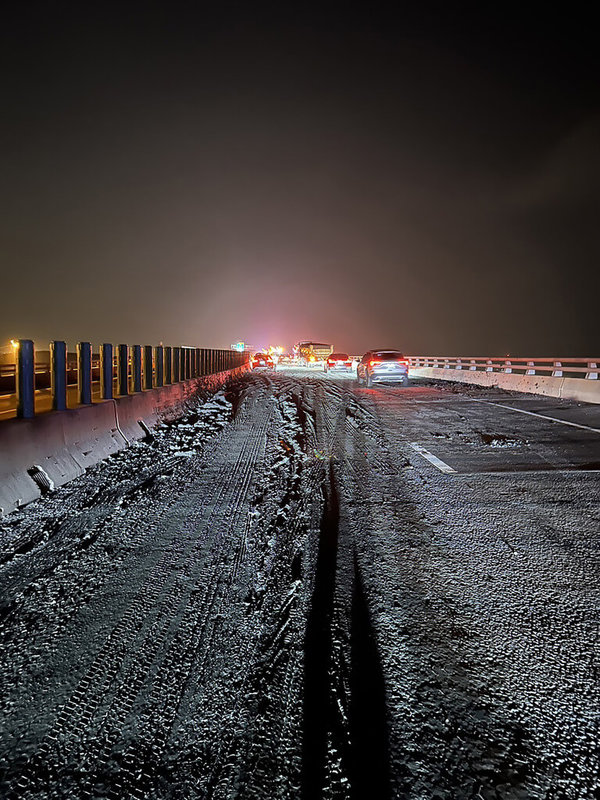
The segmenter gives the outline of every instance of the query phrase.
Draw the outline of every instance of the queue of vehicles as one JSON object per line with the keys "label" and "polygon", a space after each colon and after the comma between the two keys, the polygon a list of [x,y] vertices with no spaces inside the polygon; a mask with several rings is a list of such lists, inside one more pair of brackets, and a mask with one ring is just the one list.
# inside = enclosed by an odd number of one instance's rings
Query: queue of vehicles
{"label": "queue of vehicles", "polygon": [[270,369],[274,370],[276,362],[274,360],[268,353],[262,352],[256,352],[251,356],[250,361],[250,368],[254,370],[260,368]]}
{"label": "queue of vehicles", "polygon": [[304,341],[294,345],[292,353],[284,353],[282,348],[269,348],[267,352],[257,352],[252,355],[250,365],[252,369],[276,370],[277,364],[298,366],[310,368],[320,368],[325,372],[341,372],[352,373],[356,362],[356,376],[358,385],[370,387],[377,383],[387,383],[398,384],[404,387],[409,385],[409,361],[401,351],[391,349],[369,350],[358,360],[347,353],[334,351],[333,345],[309,341]]}

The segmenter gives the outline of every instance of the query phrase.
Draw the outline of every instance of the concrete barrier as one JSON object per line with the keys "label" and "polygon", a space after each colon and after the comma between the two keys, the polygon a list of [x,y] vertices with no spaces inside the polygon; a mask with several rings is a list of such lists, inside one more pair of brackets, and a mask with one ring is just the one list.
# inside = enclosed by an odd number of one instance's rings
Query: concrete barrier
{"label": "concrete barrier", "polygon": [[42,491],[29,472],[39,470],[51,486],[61,486],[84,472],[86,468],[123,449],[133,441],[141,439],[158,423],[178,419],[190,407],[201,392],[214,392],[247,369],[245,365],[234,370],[201,377],[111,400],[103,401],[74,409],[38,415],[31,419],[13,419],[0,422],[0,514],[7,513],[40,497]]}
{"label": "concrete barrier", "polygon": [[526,375],[522,374],[478,371],[465,369],[461,370],[426,367],[410,368],[410,375],[416,377],[430,378],[455,382],[497,387],[511,391],[536,394],[590,403],[600,403],[600,380],[593,380],[581,378],[569,378],[538,375]]}
{"label": "concrete barrier", "polygon": [[5,421],[0,424],[0,508],[7,511],[28,503],[40,496],[40,489],[27,470],[37,468],[53,486],[60,486],[82,473],[86,467],[110,455],[125,446],[125,439],[119,435],[114,406],[107,401],[93,405],[66,411],[50,413],[26,420],[16,419]]}
{"label": "concrete barrier", "polygon": [[596,403],[600,403],[600,380],[569,378],[564,378],[560,396],[564,399],[576,400],[580,402]]}

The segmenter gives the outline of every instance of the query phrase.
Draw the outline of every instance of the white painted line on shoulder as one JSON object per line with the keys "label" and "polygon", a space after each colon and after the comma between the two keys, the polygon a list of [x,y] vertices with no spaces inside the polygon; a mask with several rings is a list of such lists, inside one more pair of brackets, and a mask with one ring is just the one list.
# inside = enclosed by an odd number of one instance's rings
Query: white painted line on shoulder
{"label": "white painted line on shoulder", "polygon": [[506,476],[515,477],[515,476],[524,478],[529,476],[533,477],[542,475],[551,477],[559,475],[568,476],[587,475],[592,474],[597,475],[600,473],[600,469],[582,469],[575,467],[569,469],[559,469],[517,470],[470,472],[457,473],[457,478],[490,477],[502,477]]}
{"label": "white painted line on shoulder", "polygon": [[538,413],[516,408],[503,404],[491,401],[480,401],[491,405],[496,406],[523,414],[534,416],[550,421],[580,429],[587,430],[596,433],[600,433],[600,429],[556,418]]}
{"label": "white painted line on shoulder", "polygon": [[454,473],[457,471],[431,453],[425,448],[415,442],[410,445],[417,453],[427,460],[441,471],[445,473]]}

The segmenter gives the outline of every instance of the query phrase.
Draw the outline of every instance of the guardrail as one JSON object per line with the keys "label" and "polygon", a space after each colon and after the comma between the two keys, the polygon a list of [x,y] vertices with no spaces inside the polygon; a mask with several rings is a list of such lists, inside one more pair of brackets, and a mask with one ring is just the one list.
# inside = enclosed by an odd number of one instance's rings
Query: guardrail
{"label": "guardrail", "polygon": [[468,357],[410,356],[409,361],[409,372],[413,376],[499,387],[507,390],[544,395],[581,402],[600,403],[599,358],[592,357],[566,358],[517,358],[509,356],[502,358]]}
{"label": "guardrail", "polygon": [[548,375],[554,377],[574,377],[592,380],[598,380],[598,366],[600,358],[501,358],[412,356],[408,358],[410,367],[493,372],[507,374],[538,375]]}
{"label": "guardrail", "polygon": [[229,350],[199,348],[184,346],[149,346],[103,343],[95,354],[90,342],[78,342],[76,352],[68,352],[65,341],[52,341],[48,351],[36,351],[33,340],[20,339],[15,348],[14,361],[1,364],[0,378],[12,380],[12,389],[16,396],[16,417],[28,419],[35,416],[35,388],[50,386],[53,410],[65,410],[67,406],[67,387],[77,385],[77,406],[93,404],[92,387],[94,382],[100,384],[99,400],[108,400],[129,395],[237,368],[248,361],[247,354]]}

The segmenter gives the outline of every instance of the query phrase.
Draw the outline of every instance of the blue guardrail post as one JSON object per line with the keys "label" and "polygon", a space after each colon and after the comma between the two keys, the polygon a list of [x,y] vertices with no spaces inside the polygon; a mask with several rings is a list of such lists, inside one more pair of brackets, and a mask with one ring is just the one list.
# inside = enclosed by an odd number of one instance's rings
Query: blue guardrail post
{"label": "blue guardrail post", "polygon": [[67,350],[65,341],[52,341],[50,344],[51,387],[52,399],[52,406],[53,410],[66,410],[67,406],[67,387],[66,360]]}
{"label": "blue guardrail post", "polygon": [[169,345],[164,348],[165,358],[165,385],[168,385],[172,384],[172,349]]}
{"label": "blue guardrail post", "polygon": [[161,388],[164,384],[164,357],[163,346],[155,346],[156,382],[156,386]]}
{"label": "blue guardrail post", "polygon": [[142,351],[141,346],[136,344],[132,346],[132,355],[133,377],[133,392],[136,393],[141,392],[142,388]]}
{"label": "blue guardrail post", "polygon": [[173,347],[173,383],[178,383],[180,380],[180,347]]}
{"label": "blue guardrail post", "polygon": [[119,344],[117,348],[117,391],[119,396],[124,396],[129,394],[128,380],[129,356],[129,348],[127,344]]}
{"label": "blue guardrail post", "polygon": [[186,371],[186,356],[187,350],[183,347],[179,347],[179,380],[183,381],[187,378]]}
{"label": "blue guardrail post", "polygon": [[101,387],[101,397],[106,400],[113,399],[113,346],[109,343],[105,343],[101,345],[100,355],[101,363],[100,367]]}
{"label": "blue guardrail post", "polygon": [[144,389],[149,390],[153,388],[153,361],[152,346],[146,345],[144,347],[143,369],[144,375]]}
{"label": "blue guardrail post", "polygon": [[87,405],[92,403],[92,365],[91,360],[92,354],[90,342],[78,342],[77,347],[78,373],[78,401],[80,404]]}
{"label": "blue guardrail post", "polygon": [[26,419],[33,418],[35,414],[35,366],[34,345],[32,340],[20,339],[17,354],[17,371],[16,375],[17,403],[17,417]]}

